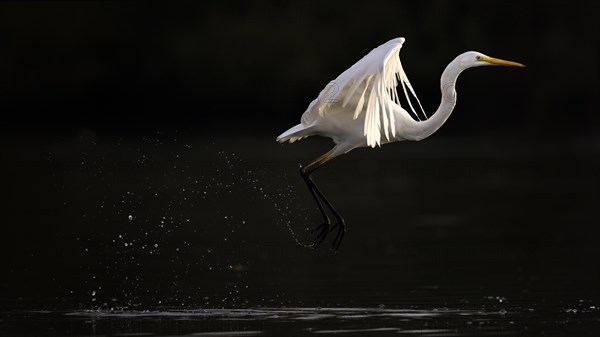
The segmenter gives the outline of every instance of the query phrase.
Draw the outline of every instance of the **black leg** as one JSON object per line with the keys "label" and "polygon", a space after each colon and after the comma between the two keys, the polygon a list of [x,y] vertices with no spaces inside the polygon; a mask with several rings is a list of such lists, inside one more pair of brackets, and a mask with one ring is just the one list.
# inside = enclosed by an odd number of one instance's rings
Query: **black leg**
{"label": "black leg", "polygon": [[330,228],[330,220],[324,208],[315,191],[314,187],[314,183],[308,174],[306,174],[303,167],[301,165],[300,172],[302,177],[309,189],[313,198],[317,204],[319,210],[323,217],[323,223],[314,228],[312,232],[318,232],[313,242],[313,246],[316,248],[321,244],[329,232]]}
{"label": "black leg", "polygon": [[[333,242],[332,248],[337,251],[340,246],[346,230],[344,220],[340,214],[333,206],[316,185],[310,176],[318,168],[326,161],[323,160],[318,160],[304,168],[301,168],[300,172],[318,206],[321,213],[324,219],[324,223],[316,227],[314,231],[318,231],[317,235],[315,238],[314,246],[317,247],[321,244],[329,232],[337,227],[338,229],[336,236]],[[336,218],[336,224],[330,228],[331,222],[321,202],[321,201],[326,205]]]}

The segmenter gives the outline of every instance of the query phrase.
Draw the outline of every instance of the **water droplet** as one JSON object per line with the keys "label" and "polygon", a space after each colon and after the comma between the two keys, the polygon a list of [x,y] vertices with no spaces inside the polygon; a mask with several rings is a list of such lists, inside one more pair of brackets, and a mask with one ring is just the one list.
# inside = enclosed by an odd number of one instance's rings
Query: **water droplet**
{"label": "water droplet", "polygon": [[132,221],[134,217],[132,216],[134,215],[129,215],[128,218],[131,222]]}

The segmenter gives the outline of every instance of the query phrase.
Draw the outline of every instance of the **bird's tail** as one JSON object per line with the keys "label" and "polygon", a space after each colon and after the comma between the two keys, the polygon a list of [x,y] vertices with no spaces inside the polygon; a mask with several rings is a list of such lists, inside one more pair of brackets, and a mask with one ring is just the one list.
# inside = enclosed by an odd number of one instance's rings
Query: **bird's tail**
{"label": "bird's tail", "polygon": [[282,143],[288,141],[292,143],[303,138],[313,135],[312,127],[307,127],[302,124],[298,124],[288,130],[277,137],[277,141]]}

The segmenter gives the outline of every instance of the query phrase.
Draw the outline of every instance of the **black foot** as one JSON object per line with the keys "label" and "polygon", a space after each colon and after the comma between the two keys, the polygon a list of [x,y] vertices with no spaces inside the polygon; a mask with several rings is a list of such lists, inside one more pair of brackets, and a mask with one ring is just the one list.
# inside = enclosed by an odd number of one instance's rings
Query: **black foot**
{"label": "black foot", "polygon": [[333,240],[332,249],[337,252],[341,244],[341,243],[346,231],[346,228],[344,220],[341,217],[336,224],[331,228],[332,232],[337,226],[338,230],[335,239]]}
{"label": "black foot", "polygon": [[318,248],[318,246],[322,243],[329,232],[330,230],[330,225],[328,222],[324,222],[324,223],[316,227],[312,230],[312,233],[318,232],[313,241],[313,248]]}

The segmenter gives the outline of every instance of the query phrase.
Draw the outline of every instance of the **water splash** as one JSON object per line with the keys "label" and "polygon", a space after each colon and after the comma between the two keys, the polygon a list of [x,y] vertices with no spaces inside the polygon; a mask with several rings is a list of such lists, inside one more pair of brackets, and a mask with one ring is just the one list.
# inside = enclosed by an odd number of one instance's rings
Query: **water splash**
{"label": "water splash", "polygon": [[[244,303],[244,277],[251,268],[250,261],[243,251],[249,244],[262,245],[261,238],[252,234],[252,228],[268,225],[275,231],[286,231],[300,247],[310,247],[310,241],[304,239],[303,233],[294,229],[292,223],[307,222],[307,210],[299,206],[294,185],[280,183],[287,180],[285,170],[273,165],[244,159],[234,151],[226,150],[215,144],[189,143],[159,133],[156,138],[147,136],[140,141],[95,142],[85,145],[71,168],[78,181],[86,182],[81,191],[65,194],[82,196],[87,201],[65,200],[65,209],[71,212],[76,209],[71,205],[79,205],[82,231],[77,237],[77,243],[86,262],[81,267],[82,275],[89,275],[80,282],[88,289],[69,295],[86,297],[92,289],[105,288],[88,303],[95,307],[130,307],[156,303],[192,306],[201,304],[240,305]],[[192,284],[208,277],[216,277],[226,280],[219,291]],[[238,203],[253,204],[253,213],[247,213],[247,207],[236,207]],[[156,270],[157,263],[162,265],[160,272],[151,275],[147,270]],[[119,153],[121,158],[114,158],[114,153]],[[51,160],[62,160],[55,155]]]}

